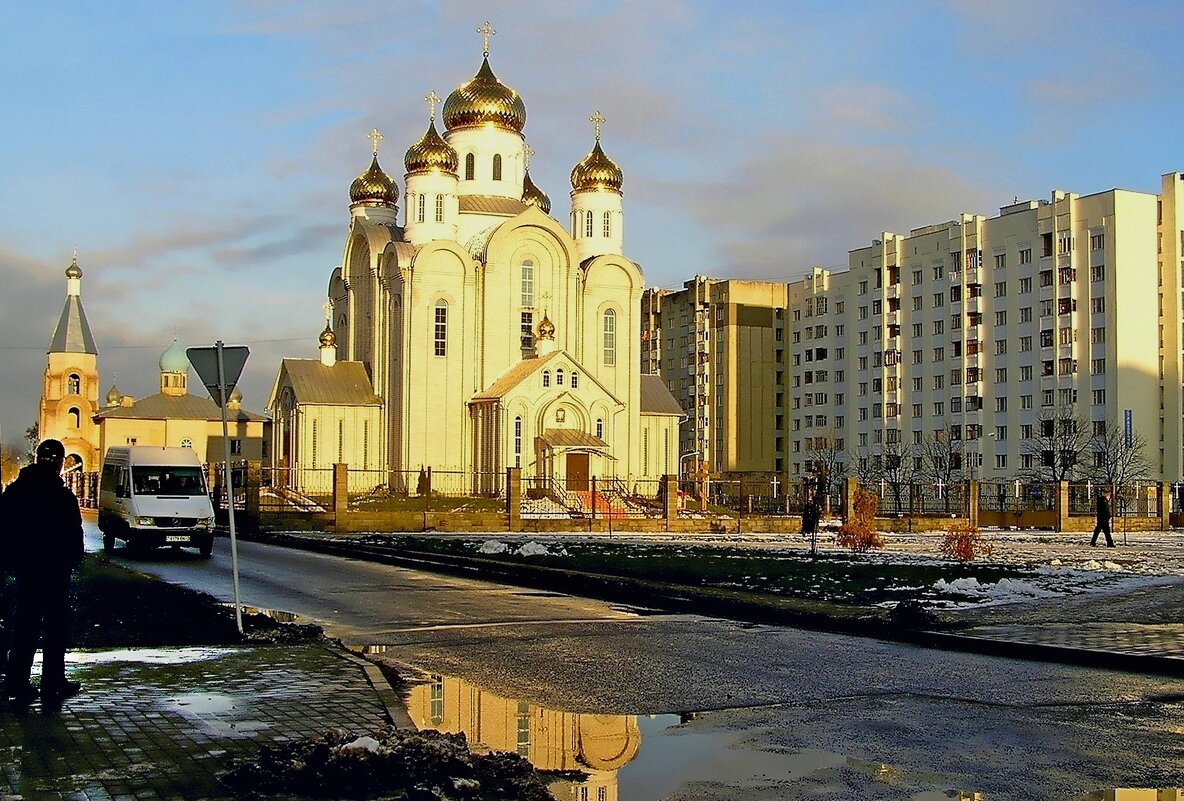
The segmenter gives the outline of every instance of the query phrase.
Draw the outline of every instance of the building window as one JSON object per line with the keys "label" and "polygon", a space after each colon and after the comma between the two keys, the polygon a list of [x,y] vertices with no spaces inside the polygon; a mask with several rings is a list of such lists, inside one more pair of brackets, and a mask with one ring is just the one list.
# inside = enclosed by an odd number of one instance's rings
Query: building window
{"label": "building window", "polygon": [[470,153],[465,155],[465,180],[474,180],[475,176],[475,158],[474,154]]}
{"label": "building window", "polygon": [[611,234],[611,216],[610,212],[606,211],[603,214],[602,226],[604,238],[610,238]]}
{"label": "building window", "polygon": [[520,305],[526,308],[533,308],[534,304],[535,271],[533,261],[529,260],[525,260],[521,267],[521,301]]}
{"label": "building window", "polygon": [[435,304],[434,323],[434,354],[439,357],[445,357],[447,352],[446,347],[447,339],[448,307],[446,301],[440,300]]}
{"label": "building window", "polygon": [[597,438],[604,439],[604,423],[602,418],[598,418],[595,422],[595,435]]}
{"label": "building window", "polygon": [[183,438],[180,443],[180,447],[184,448],[188,448],[192,449],[192,440],[189,438]]}
{"label": "building window", "polygon": [[495,181],[502,181],[502,156],[498,154],[493,155],[492,170],[492,179]]}
{"label": "building window", "polygon": [[435,222],[440,223],[444,223],[444,196],[440,194],[437,194],[435,200]]}
{"label": "building window", "polygon": [[570,385],[572,389],[578,388],[579,380],[579,372],[573,371],[570,376]]}
{"label": "building window", "polygon": [[594,215],[592,211],[587,211],[585,217],[585,237],[593,237]]}
{"label": "building window", "polygon": [[523,427],[522,416],[517,416],[514,421],[514,443],[515,467],[521,468],[521,462],[523,438]]}
{"label": "building window", "polygon": [[556,371],[556,386],[563,386],[564,382],[565,374],[563,368],[558,368]]}
{"label": "building window", "polygon": [[610,309],[605,311],[603,319],[603,363],[607,366],[615,366],[615,362],[616,350],[615,346],[616,324],[616,315],[615,310]]}
{"label": "building window", "polygon": [[551,383],[551,374],[549,370],[545,370],[542,374],[542,386],[545,388],[550,387]]}
{"label": "building window", "polygon": [[81,395],[81,380],[79,374],[69,374],[67,382],[67,393],[73,395]]}
{"label": "building window", "polygon": [[243,451],[243,439],[230,439],[230,451],[232,455],[242,455]]}
{"label": "building window", "polygon": [[419,194],[417,197],[417,222],[422,223],[425,221],[425,198],[423,194]]}
{"label": "building window", "polygon": [[78,407],[72,407],[68,409],[67,413],[69,420],[69,427],[73,429],[78,429],[81,425],[81,413]]}
{"label": "building window", "polygon": [[521,346],[525,349],[530,349],[534,347],[533,311],[523,311],[520,315],[520,326]]}

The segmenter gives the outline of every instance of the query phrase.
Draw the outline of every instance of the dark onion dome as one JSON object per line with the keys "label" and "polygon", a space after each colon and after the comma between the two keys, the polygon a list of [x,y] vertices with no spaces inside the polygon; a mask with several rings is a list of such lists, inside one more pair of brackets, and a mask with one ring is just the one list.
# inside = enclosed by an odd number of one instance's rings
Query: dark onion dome
{"label": "dark onion dome", "polygon": [[442,138],[435,127],[434,120],[429,123],[429,127],[423,136],[406,151],[405,164],[407,175],[412,175],[436,172],[444,173],[457,178],[459,162],[457,151]]}
{"label": "dark onion dome", "polygon": [[319,342],[321,347],[335,347],[337,343],[337,338],[335,333],[327,322],[326,326],[319,336]]}
{"label": "dark onion dome", "polygon": [[122,395],[119,391],[114,383],[113,383],[106,395],[106,402],[107,406],[115,406],[119,405],[122,399]]}
{"label": "dark onion dome", "polygon": [[65,277],[72,279],[81,279],[83,275],[83,271],[79,266],[77,262],[77,257],[75,253],[70,264],[65,271]]}
{"label": "dark onion dome", "polygon": [[549,214],[551,207],[551,202],[547,194],[537,187],[530,178],[529,169],[527,169],[524,175],[523,190],[521,201],[527,205],[537,205],[545,214]]}
{"label": "dark onion dome", "polygon": [[623,172],[602,150],[599,139],[597,139],[593,150],[572,169],[571,176],[571,183],[574,191],[611,191],[620,193],[623,180]]}
{"label": "dark onion dome", "polygon": [[398,200],[398,190],[394,183],[380,167],[375,153],[372,163],[367,171],[354,180],[350,188],[351,208],[359,206],[372,207],[394,207]]}
{"label": "dark onion dome", "polygon": [[526,120],[525,105],[517,92],[501,83],[493,73],[486,56],[476,77],[451,92],[444,105],[442,118],[447,130],[491,123],[496,126],[519,133],[523,130]]}

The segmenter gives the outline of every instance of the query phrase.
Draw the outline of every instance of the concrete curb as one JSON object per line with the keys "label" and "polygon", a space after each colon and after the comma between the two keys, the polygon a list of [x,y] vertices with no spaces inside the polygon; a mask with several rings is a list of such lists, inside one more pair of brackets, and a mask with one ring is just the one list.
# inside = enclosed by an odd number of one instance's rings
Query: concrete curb
{"label": "concrete curb", "polygon": [[354,664],[363,671],[377,695],[393,725],[399,729],[418,730],[407,711],[402,698],[394,689],[387,680],[378,665],[347,650],[338,648],[331,649],[341,658]]}

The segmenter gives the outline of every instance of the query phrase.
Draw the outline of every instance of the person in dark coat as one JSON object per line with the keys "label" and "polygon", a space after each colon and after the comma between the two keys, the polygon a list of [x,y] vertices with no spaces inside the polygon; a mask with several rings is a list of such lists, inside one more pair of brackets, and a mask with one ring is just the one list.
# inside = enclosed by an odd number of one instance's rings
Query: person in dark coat
{"label": "person in dark coat", "polygon": [[1090,545],[1096,547],[1099,533],[1104,532],[1107,547],[1115,547],[1111,534],[1111,520],[1110,491],[1105,489],[1099,493],[1096,503],[1096,523]]}
{"label": "person in dark coat", "polygon": [[[60,474],[66,453],[60,440],[47,439],[37,447],[35,463],[24,468],[0,498],[0,518],[6,531],[5,550],[16,578],[17,597],[14,632],[4,687],[5,695],[19,705],[26,704],[40,693],[43,705],[51,705],[77,693],[81,685],[67,680],[65,674],[65,653],[68,633],[71,573],[81,563],[84,551],[81,514],[77,499],[64,483]],[[43,654],[40,689],[30,684],[30,675],[39,637]]]}
{"label": "person in dark coat", "polygon": [[812,536],[816,534],[821,515],[821,507],[819,501],[818,481],[814,478],[809,478],[805,481],[802,517],[802,532],[804,536]]}

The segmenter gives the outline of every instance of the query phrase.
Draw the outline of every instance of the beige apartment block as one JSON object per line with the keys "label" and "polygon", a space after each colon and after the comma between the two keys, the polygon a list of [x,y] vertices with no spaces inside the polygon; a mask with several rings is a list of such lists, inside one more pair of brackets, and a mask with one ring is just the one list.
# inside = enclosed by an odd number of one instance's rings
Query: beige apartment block
{"label": "beige apartment block", "polygon": [[[941,431],[959,443],[963,476],[1010,478],[1032,469],[1041,417],[1056,409],[1068,409],[1094,431],[1123,425],[1128,411],[1134,431],[1145,440],[1152,472],[1170,482],[1182,478],[1181,307],[1184,294],[1184,186],[1180,173],[1164,175],[1161,195],[1116,189],[1085,196],[1056,191],[1047,200],[1015,202],[993,217],[964,214],[956,220],[918,228],[905,235],[886,232],[868,246],[850,252],[846,271],[817,270],[790,285],[789,473],[804,474],[826,444],[837,447],[850,472],[874,473],[892,457],[920,461],[920,450]],[[1080,471],[1086,473],[1095,455],[1085,452]]]}
{"label": "beige apartment block", "polygon": [[785,339],[787,291],[786,283],[732,279],[721,280],[697,275],[680,290],[649,289],[642,298],[642,370],[662,377],[687,416],[680,427],[679,446],[681,472],[690,472],[696,463],[707,462],[712,473],[722,476],[767,476],[786,472],[785,385],[788,354]]}

